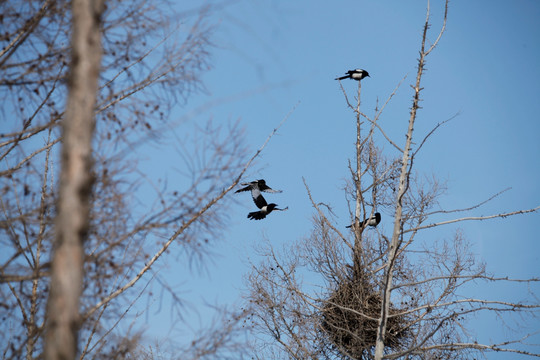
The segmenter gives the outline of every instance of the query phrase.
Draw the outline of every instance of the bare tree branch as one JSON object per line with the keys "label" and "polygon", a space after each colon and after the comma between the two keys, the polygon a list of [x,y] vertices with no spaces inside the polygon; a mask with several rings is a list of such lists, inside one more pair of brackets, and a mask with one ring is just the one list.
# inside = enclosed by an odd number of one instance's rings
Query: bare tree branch
{"label": "bare tree branch", "polygon": [[83,319],[88,319],[94,312],[120,295],[130,288],[134,286],[152,266],[163,254],[169,247],[190,225],[196,221],[206,212],[236,186],[253,161],[256,159],[266,146],[270,140],[284,123],[295,108],[296,108],[296,105],[269,135],[263,144],[255,153],[244,166],[238,175],[228,187],[224,189],[216,196],[207,203],[199,210],[192,215],[188,220],[183,222],[179,228],[145,264],[133,278],[125,284],[117,289],[92,307],[83,315]]}
{"label": "bare tree branch", "polygon": [[530,209],[524,210],[519,210],[507,213],[504,213],[486,216],[469,217],[465,217],[457,219],[449,220],[431,224],[403,230],[403,233],[406,233],[434,227],[449,224],[458,222],[475,220],[475,221],[492,219],[497,218],[505,218],[511,216],[530,213],[538,211],[540,209],[540,205],[538,207]]}

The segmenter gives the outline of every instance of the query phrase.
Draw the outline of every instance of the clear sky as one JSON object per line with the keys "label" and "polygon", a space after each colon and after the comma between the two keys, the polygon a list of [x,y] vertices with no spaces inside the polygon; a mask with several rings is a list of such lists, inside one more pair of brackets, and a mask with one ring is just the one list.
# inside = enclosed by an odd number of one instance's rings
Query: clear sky
{"label": "clear sky", "polygon": [[[303,1],[238,1],[214,13],[210,19],[218,24],[214,33],[211,63],[214,67],[203,76],[207,92],[190,98],[187,105],[173,112],[172,119],[209,100],[231,99],[211,107],[197,122],[212,116],[216,123],[239,119],[246,132],[249,145],[254,152],[290,110],[296,108],[249,173],[247,180],[265,178],[270,186],[285,192],[266,197],[282,206],[289,206],[289,211],[274,213],[263,221],[249,221],[245,215],[255,209],[248,194],[232,194],[239,202],[232,209],[230,225],[212,247],[214,254],[203,270],[189,273],[189,267],[167,260],[172,284],[178,285],[179,292],[199,314],[192,328],[211,319],[212,313],[203,304],[232,304],[241,297],[244,275],[250,270],[249,261],[258,262],[254,249],[266,237],[276,248],[309,235],[313,213],[302,180],[306,179],[316,200],[330,204],[338,216],[337,221],[344,226],[350,221],[342,188],[348,175],[347,161],[354,156],[355,121],[334,78],[353,68],[365,68],[372,76],[362,81],[362,110],[372,116],[377,102],[383,103],[402,78],[409,75],[381,117],[381,124],[395,140],[403,144],[412,95],[409,85],[413,82],[426,6],[426,1]],[[463,208],[475,204],[508,187],[513,189],[470,215],[486,215],[532,208],[539,205],[540,143],[540,2],[533,0],[505,1],[473,1],[455,0],[450,2],[447,29],[438,47],[428,58],[423,83],[423,101],[415,129],[418,140],[438,123],[460,113],[432,137],[416,160],[416,170],[447,182],[448,193],[440,199],[442,209]],[[520,277],[539,276],[540,245],[538,232],[540,213],[510,218],[450,225],[424,235],[450,239],[456,228],[462,229],[480,260],[486,261],[489,271],[501,276]],[[187,334],[183,324],[170,324],[169,299],[156,300],[145,320],[148,327],[147,336],[169,336],[177,341]],[[434,40],[443,16],[442,1],[432,1],[432,30],[429,39]],[[380,231],[389,232],[388,220],[393,214],[384,212]],[[356,89],[356,81],[343,81],[351,97]],[[474,331],[484,331],[489,325],[481,322],[472,326]],[[497,296],[497,291],[487,288],[479,297]],[[163,167],[172,160],[165,160],[152,166]],[[516,358],[497,354],[488,358]],[[523,299],[528,294],[515,294]]]}

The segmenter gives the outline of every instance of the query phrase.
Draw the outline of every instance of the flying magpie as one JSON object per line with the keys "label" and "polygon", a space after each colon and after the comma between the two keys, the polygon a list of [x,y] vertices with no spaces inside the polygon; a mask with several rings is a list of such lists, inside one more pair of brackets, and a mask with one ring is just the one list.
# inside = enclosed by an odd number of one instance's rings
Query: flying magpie
{"label": "flying magpie", "polygon": [[334,80],[341,80],[349,78],[352,79],[359,81],[366,77],[370,77],[369,73],[365,70],[361,69],[354,69],[356,70],[351,70],[347,71],[347,75],[340,77],[339,77]]}
{"label": "flying magpie", "polygon": [[241,185],[246,187],[241,188],[234,193],[237,193],[245,191],[252,191],[252,195],[255,199],[256,195],[253,194],[253,191],[258,191],[258,192],[262,191],[272,193],[280,193],[283,191],[281,190],[274,190],[267,186],[265,181],[264,179],[263,179],[252,181],[248,183],[242,183]]}
{"label": "flying magpie", "polygon": [[[378,212],[375,213],[375,214],[368,219],[363,220],[360,224],[360,225],[362,228],[366,226],[367,225],[373,227],[375,227],[380,223],[381,219],[381,214]],[[355,225],[353,224],[350,225],[345,227],[350,228]]]}
{"label": "flying magpie", "polygon": [[261,211],[251,212],[246,216],[250,219],[259,220],[263,219],[270,213],[275,210],[284,211],[288,209],[288,207],[281,209],[277,208],[278,204],[272,203],[268,204],[260,192],[259,191],[257,196],[253,196],[254,192],[252,189],[253,202],[254,201],[256,205]]}

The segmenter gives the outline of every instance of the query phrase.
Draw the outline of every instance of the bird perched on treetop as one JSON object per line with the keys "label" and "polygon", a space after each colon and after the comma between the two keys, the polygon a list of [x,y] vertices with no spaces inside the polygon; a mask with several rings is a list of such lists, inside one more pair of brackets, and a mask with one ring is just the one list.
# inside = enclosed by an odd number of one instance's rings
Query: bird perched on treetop
{"label": "bird perched on treetop", "polygon": [[366,77],[370,77],[369,73],[365,70],[361,69],[354,69],[356,70],[351,70],[347,71],[347,75],[340,77],[334,79],[337,80],[341,80],[349,78],[352,79],[359,81]]}
{"label": "bird perched on treetop", "polygon": [[[373,227],[375,227],[380,223],[381,219],[381,214],[378,212],[377,212],[373,215],[369,217],[371,218],[363,220],[360,224],[360,225],[362,228],[366,226],[367,225]],[[350,228],[355,225],[353,224],[345,227]]]}

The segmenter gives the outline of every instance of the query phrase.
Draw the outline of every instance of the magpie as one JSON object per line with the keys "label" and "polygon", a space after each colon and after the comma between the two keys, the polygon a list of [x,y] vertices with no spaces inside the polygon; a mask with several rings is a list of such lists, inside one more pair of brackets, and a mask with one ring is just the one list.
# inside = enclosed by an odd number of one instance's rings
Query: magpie
{"label": "magpie", "polygon": [[[380,223],[381,219],[381,214],[378,212],[375,213],[375,214],[368,219],[363,220],[360,224],[360,225],[362,228],[366,226],[367,225],[373,227],[375,227]],[[355,225],[353,224],[350,225],[345,227],[350,228]]]}
{"label": "magpie", "polygon": [[268,204],[260,192],[255,196],[253,189],[252,192],[253,200],[256,205],[261,211],[251,212],[246,217],[252,220],[259,220],[263,219],[274,210],[284,211],[288,209],[288,207],[281,209],[277,208],[278,204],[272,203]]}
{"label": "magpie", "polygon": [[252,191],[252,196],[256,197],[256,195],[253,195],[253,191],[262,191],[272,193],[280,193],[283,191],[281,190],[276,190],[272,189],[266,185],[265,179],[262,179],[258,180],[252,181],[248,183],[242,183],[241,185],[246,187],[241,188],[234,193],[237,193],[245,191]]}
{"label": "magpie", "polygon": [[359,81],[366,77],[370,77],[369,73],[365,70],[361,69],[354,69],[356,70],[351,70],[347,71],[347,75],[340,77],[334,79],[337,80],[341,80],[349,78],[352,79]]}

